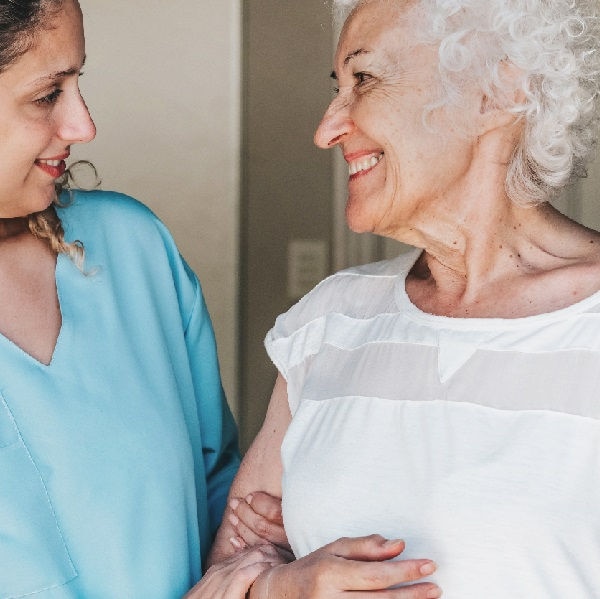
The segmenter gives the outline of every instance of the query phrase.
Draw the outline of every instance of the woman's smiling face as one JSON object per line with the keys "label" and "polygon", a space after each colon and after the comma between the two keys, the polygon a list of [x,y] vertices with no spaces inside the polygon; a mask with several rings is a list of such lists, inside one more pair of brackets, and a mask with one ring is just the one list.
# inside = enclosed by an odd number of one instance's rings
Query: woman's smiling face
{"label": "woman's smiling face", "polygon": [[[458,188],[471,160],[473,137],[457,131],[441,109],[431,113],[428,127],[423,122],[425,108],[439,95],[437,47],[416,44],[412,31],[416,27],[410,1],[366,0],[351,14],[341,34],[336,54],[334,75],[339,87],[315,134],[315,143],[323,148],[339,145],[349,166],[348,197],[346,215],[350,228],[357,232],[371,232],[411,242],[406,233],[416,218],[423,218],[428,208]],[[472,105],[464,110],[474,110],[475,97]]]}
{"label": "woman's smiling face", "polygon": [[85,59],[85,51],[81,11],[75,0],[65,0],[61,9],[36,33],[33,46],[0,74],[0,218],[18,217],[46,209],[55,198],[54,181],[63,173],[70,146],[74,143],[91,141],[95,134],[95,128],[79,91],[78,78]]}

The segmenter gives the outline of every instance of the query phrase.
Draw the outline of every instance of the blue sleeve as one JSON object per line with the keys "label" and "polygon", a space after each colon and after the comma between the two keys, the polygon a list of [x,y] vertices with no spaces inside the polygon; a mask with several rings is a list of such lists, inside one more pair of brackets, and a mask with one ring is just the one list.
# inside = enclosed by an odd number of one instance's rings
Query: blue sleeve
{"label": "blue sleeve", "polygon": [[214,332],[198,280],[192,274],[196,287],[196,300],[186,327],[186,340],[196,397],[202,444],[202,451],[205,473],[211,538],[213,537],[221,521],[229,489],[240,463],[236,425],[225,398],[221,383]]}

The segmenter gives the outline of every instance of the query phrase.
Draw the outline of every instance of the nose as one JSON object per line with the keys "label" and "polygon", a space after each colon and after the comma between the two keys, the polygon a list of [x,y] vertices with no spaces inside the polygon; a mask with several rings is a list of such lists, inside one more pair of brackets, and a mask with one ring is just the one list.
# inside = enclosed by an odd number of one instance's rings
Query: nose
{"label": "nose", "polygon": [[350,107],[348,101],[340,95],[333,99],[326,111],[314,135],[314,143],[319,147],[323,149],[331,148],[339,143],[356,128],[350,114]]}
{"label": "nose", "polygon": [[87,143],[94,139],[96,132],[95,124],[92,119],[87,106],[81,94],[77,91],[69,102],[64,104],[59,127],[58,132],[59,137],[68,143]]}

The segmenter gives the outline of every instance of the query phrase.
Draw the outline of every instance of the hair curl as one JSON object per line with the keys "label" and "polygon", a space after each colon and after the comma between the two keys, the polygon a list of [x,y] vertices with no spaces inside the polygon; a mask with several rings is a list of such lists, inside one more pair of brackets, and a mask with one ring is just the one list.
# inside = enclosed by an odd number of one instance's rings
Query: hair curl
{"label": "hair curl", "polygon": [[[68,255],[79,268],[83,270],[84,256],[84,248],[81,241],[67,242],[64,238],[64,229],[57,213],[55,207],[68,205],[71,199],[72,189],[92,189],[98,187],[101,183],[96,169],[92,163],[84,160],[73,163],[56,183],[56,199],[48,208],[43,211],[28,215],[28,228],[33,235],[45,241],[53,252],[57,254],[62,253]],[[91,173],[93,180],[92,184],[84,185],[79,183],[76,173],[81,166],[86,167]]]}
{"label": "hair curl", "polygon": [[[519,204],[534,204],[549,200],[574,177],[586,176],[586,165],[594,154],[600,118],[597,108],[600,86],[600,10],[598,0],[415,0],[408,4],[409,15],[418,19],[418,43],[438,44],[441,93],[436,101],[428,106],[428,111],[444,106],[459,114],[463,90],[471,83],[477,85],[493,104],[511,111],[525,120],[524,132],[510,162],[505,185],[508,196]],[[507,94],[502,65],[515,65],[523,74],[522,85],[525,101],[516,105],[513,95]],[[334,0],[335,15],[345,17],[364,0]]]}
{"label": "hair curl", "polygon": [[[52,25],[53,17],[59,12],[62,7],[64,0],[0,0],[0,75],[30,49],[35,45],[36,35],[42,30]],[[28,224],[30,232],[37,237],[45,241],[54,253],[64,253],[70,256],[78,266],[82,267],[84,254],[82,244],[78,241],[71,243],[65,241],[63,227],[54,206],[60,205],[59,195],[63,189],[70,189],[71,176],[69,172],[56,184],[56,198],[53,204],[44,211],[28,215]]]}

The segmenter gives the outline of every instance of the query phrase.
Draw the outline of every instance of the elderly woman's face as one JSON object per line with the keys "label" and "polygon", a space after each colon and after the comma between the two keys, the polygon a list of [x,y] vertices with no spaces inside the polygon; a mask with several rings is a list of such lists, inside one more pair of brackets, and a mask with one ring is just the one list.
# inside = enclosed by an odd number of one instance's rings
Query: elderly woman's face
{"label": "elderly woman's face", "polygon": [[65,0],[62,10],[56,15],[54,25],[38,32],[34,46],[0,75],[0,219],[22,216],[46,209],[55,197],[54,180],[63,173],[71,144],[92,140],[96,132],[78,88],[78,78],[84,62],[85,54],[81,12],[77,3],[72,0]]}
{"label": "elderly woman's face", "polygon": [[444,115],[438,111],[431,114],[430,127],[423,125],[424,109],[437,95],[437,49],[429,46],[419,46],[412,42],[410,17],[406,19],[407,1],[367,0],[351,15],[342,32],[336,53],[334,74],[337,79],[339,91],[329,107],[315,135],[315,143],[324,148],[339,145],[349,166],[348,200],[346,212],[349,227],[358,232],[370,231],[408,241],[402,230],[410,228],[415,218],[423,218],[427,211],[440,197],[459,184],[471,157],[469,141],[454,131]]}

